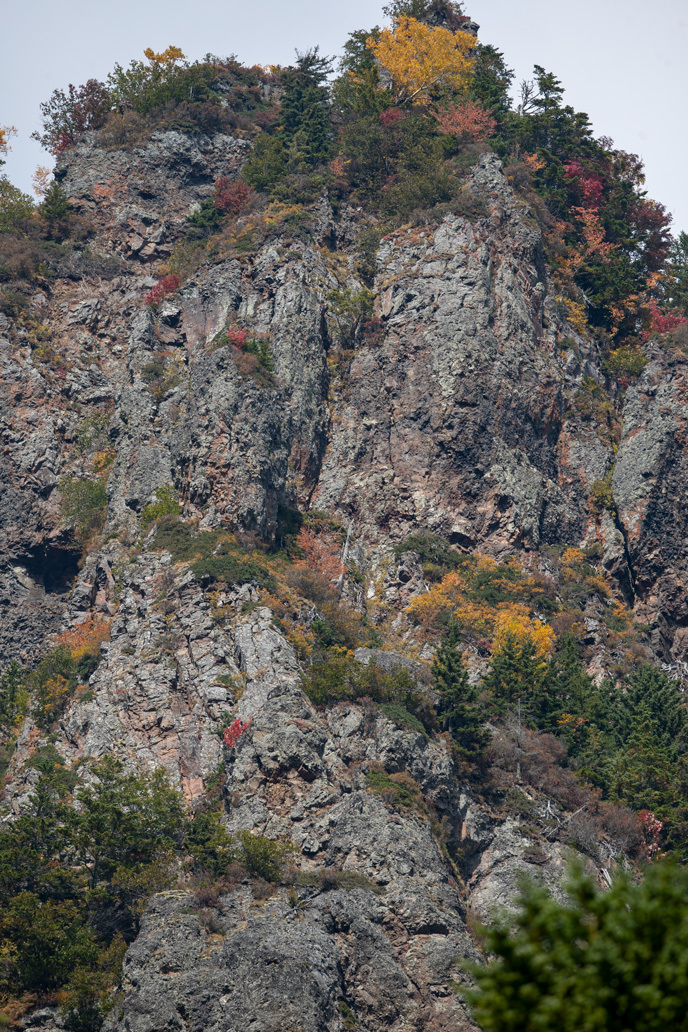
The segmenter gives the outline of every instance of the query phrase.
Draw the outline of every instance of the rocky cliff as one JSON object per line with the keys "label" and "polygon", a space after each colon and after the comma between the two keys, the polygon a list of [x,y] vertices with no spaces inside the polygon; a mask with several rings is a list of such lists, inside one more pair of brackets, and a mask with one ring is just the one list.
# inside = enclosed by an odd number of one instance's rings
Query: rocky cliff
{"label": "rocky cliff", "polygon": [[[57,176],[71,203],[92,228],[47,287],[35,291],[21,320],[1,315],[2,425],[0,642],[3,658],[31,666],[63,635],[98,617],[111,622],[97,668],[47,727],[28,716],[16,739],[5,786],[5,803],[16,816],[40,776],[30,758],[49,741],[66,766],[114,755],[134,770],[163,767],[195,807],[220,768],[224,821],[229,832],[249,831],[292,843],[296,878],[261,897],[247,879],[223,887],[208,904],[186,882],[153,897],[125,957],[122,994],[107,1027],[127,1030],[459,1030],[473,1027],[454,985],[466,977],[456,961],[480,959],[471,923],[513,897],[518,874],[535,870],[556,886],[567,861],[567,811],[531,780],[508,799],[468,776],[444,738],[401,726],[370,702],[314,707],[302,689],[304,655],[291,628],[311,626],[319,603],[284,597],[251,578],[239,585],[206,578],[157,537],[164,498],[176,497],[182,522],[197,532],[232,532],[258,563],[283,539],[290,514],[316,514],[348,538],[340,598],[376,635],[377,654],[426,678],[433,649],[406,611],[430,586],[417,554],[392,549],[419,529],[443,536],[456,551],[518,561],[541,576],[552,576],[556,546],[598,548],[600,572],[614,597],[653,629],[644,653],[677,664],[686,651],[683,360],[659,351],[612,413],[622,428],[618,449],[595,400],[606,388],[596,346],[567,324],[548,277],[538,225],[491,153],[481,156],[466,186],[474,210],[400,228],[380,241],[374,259],[372,318],[350,347],[334,310],[333,293],[363,290],[354,250],[366,216],[347,205],[335,212],[325,197],[311,209],[307,233],[284,227],[247,254],[208,254],[159,306],[143,302],[186,234],[186,218],[211,192],[218,176],[236,177],[250,145],[229,136],[160,131],[132,150],[110,149],[90,133],[59,163]],[[70,483],[85,479],[106,485],[106,522],[93,535],[64,513]],[[237,325],[270,344],[271,368],[242,363],[226,332]],[[596,602],[583,617],[598,663],[614,660]],[[623,844],[604,836],[590,847],[585,862],[599,874],[623,854]],[[371,788],[371,770],[407,787],[406,801]],[[221,733],[231,718],[250,725],[233,748],[223,747]],[[591,506],[591,491],[613,472],[611,505]]]}

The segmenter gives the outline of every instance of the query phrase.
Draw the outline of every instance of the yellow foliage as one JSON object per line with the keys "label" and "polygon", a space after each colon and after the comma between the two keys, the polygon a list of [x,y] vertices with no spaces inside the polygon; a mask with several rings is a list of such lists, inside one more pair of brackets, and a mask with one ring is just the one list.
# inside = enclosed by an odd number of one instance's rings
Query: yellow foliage
{"label": "yellow foliage", "polygon": [[144,53],[145,57],[153,64],[161,65],[167,68],[171,68],[179,61],[185,60],[185,56],[181,49],[175,46],[169,45],[166,50],[160,53],[155,53],[152,48],[145,48]]}
{"label": "yellow foliage", "polygon": [[473,74],[472,53],[478,42],[470,33],[460,31],[453,32],[441,27],[432,28],[412,18],[404,16],[398,19],[393,30],[383,29],[377,38],[370,36],[366,42],[368,48],[392,77],[395,104],[417,103],[423,105],[429,104],[431,91],[438,89],[455,92],[464,92]]}
{"label": "yellow foliage", "polygon": [[567,297],[560,296],[557,299],[564,307],[566,311],[566,319],[580,336],[585,336],[589,331],[586,313],[584,304],[575,301]]}
{"label": "yellow foliage", "polygon": [[46,714],[59,712],[71,694],[68,680],[63,676],[59,674],[51,678],[43,685],[42,692],[42,701],[43,709]]}
{"label": "yellow foliage", "polygon": [[530,616],[526,607],[520,604],[508,605],[499,608],[494,622],[493,653],[497,654],[504,649],[510,639],[521,643],[527,640],[531,642],[535,648],[536,656],[541,659],[547,658],[551,652],[556,636],[552,628],[541,621]]}
{"label": "yellow foliage", "polygon": [[[475,564],[465,572],[460,570],[451,572],[425,594],[412,600],[407,610],[413,618],[428,628],[434,625],[440,615],[449,615],[465,629],[477,637],[491,640],[495,651],[500,652],[509,636],[520,641],[528,639],[534,644],[537,656],[544,658],[549,654],[555,640],[555,633],[548,625],[530,616],[529,607],[522,602],[514,601],[491,602],[480,598],[474,587],[475,579],[490,573],[490,589],[502,590],[510,594],[533,597],[542,591],[541,587],[530,578],[523,576],[521,568],[515,563],[499,564],[489,557],[477,555]],[[507,578],[516,570],[521,577],[515,580]],[[496,576],[501,570],[505,571],[503,577]]]}
{"label": "yellow foliage", "polygon": [[586,561],[584,553],[580,549],[572,547],[568,547],[564,552],[562,556],[562,561],[563,565],[569,567],[582,565]]}

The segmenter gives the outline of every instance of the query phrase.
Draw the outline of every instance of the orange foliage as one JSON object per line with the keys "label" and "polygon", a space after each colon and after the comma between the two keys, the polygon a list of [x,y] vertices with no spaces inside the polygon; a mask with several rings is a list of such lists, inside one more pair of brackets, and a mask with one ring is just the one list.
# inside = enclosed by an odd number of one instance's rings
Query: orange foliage
{"label": "orange foliage", "polygon": [[52,172],[45,166],[38,166],[32,178],[33,189],[36,196],[41,197],[45,196],[49,188],[52,177]]}
{"label": "orange foliage", "polygon": [[572,212],[581,225],[584,242],[584,249],[578,256],[580,265],[587,258],[596,257],[605,262],[609,261],[612,253],[617,250],[619,245],[613,244],[605,240],[605,230],[599,214],[591,209],[580,207],[572,207]]}
{"label": "orange foliage", "polygon": [[110,622],[90,615],[85,621],[73,629],[65,632],[56,638],[56,645],[66,647],[74,660],[79,660],[84,656],[98,651],[102,642],[108,640],[110,636]]}
{"label": "orange foliage", "polygon": [[170,69],[179,61],[185,60],[185,56],[181,49],[175,46],[169,45],[166,50],[160,53],[155,53],[152,48],[145,48],[144,53],[145,57],[154,65],[158,65]]}
{"label": "orange foliage", "polygon": [[546,161],[537,154],[523,154],[523,161],[533,173],[540,171],[546,167]]}
{"label": "orange foliage", "polygon": [[493,136],[496,126],[496,120],[479,104],[468,100],[460,104],[451,104],[447,108],[436,111],[434,115],[442,132],[447,135],[455,136],[465,141],[483,142]]}
{"label": "orange foliage", "polygon": [[383,29],[377,37],[369,37],[365,44],[392,78],[395,104],[417,103],[423,105],[429,103],[431,91],[438,89],[463,93],[472,75],[472,52],[478,43],[475,37],[464,31],[453,32],[441,27],[432,28],[412,18],[404,16],[397,20],[393,30]]}
{"label": "orange foliage", "polygon": [[14,126],[0,126],[0,154],[7,154],[11,148],[8,142],[11,137],[16,137],[17,131]]}
{"label": "orange foliage", "polygon": [[304,559],[298,561],[295,565],[315,571],[328,580],[333,581],[339,578],[344,572],[345,568],[339,556],[339,547],[333,536],[327,532],[323,532],[317,535],[307,528],[302,528],[296,538],[297,543],[304,553]]}

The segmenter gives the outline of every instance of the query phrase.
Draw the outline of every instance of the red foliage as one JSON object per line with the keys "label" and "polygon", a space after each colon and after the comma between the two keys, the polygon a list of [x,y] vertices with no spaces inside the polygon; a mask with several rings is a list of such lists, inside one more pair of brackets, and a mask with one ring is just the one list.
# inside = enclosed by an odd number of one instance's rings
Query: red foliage
{"label": "red foliage", "polygon": [[68,148],[73,145],[74,141],[67,132],[60,132],[55,138],[50,148],[50,152],[56,157],[62,154]]}
{"label": "red foliage", "polygon": [[247,210],[254,195],[253,189],[243,182],[232,182],[226,177],[219,177],[215,183],[215,190],[214,203],[217,208],[224,213],[236,216]]}
{"label": "red foliage", "polygon": [[575,185],[585,207],[595,210],[601,205],[605,181],[602,176],[585,169],[579,161],[574,159],[563,164],[564,177],[568,182],[569,187]]}
{"label": "red foliage", "polygon": [[329,582],[337,580],[344,572],[345,568],[339,556],[339,546],[331,534],[327,532],[323,532],[317,535],[307,528],[302,528],[299,532],[296,539],[298,545],[304,552],[304,559],[297,562],[296,567],[305,567],[318,573]]}
{"label": "red foliage", "polygon": [[405,118],[405,114],[397,108],[390,108],[380,114],[380,122],[384,127],[388,127],[399,122]]}
{"label": "red foliage", "polygon": [[466,141],[482,142],[493,136],[496,126],[496,120],[478,103],[471,101],[465,101],[460,104],[453,104],[444,109],[435,112],[435,117],[442,133],[460,138]]}
{"label": "red foliage", "polygon": [[228,342],[233,346],[237,348],[241,348],[246,344],[248,337],[248,330],[241,327],[234,326],[227,330],[226,335]]}
{"label": "red foliage", "polygon": [[647,327],[641,337],[642,341],[644,342],[655,336],[664,334],[688,324],[688,318],[683,313],[673,310],[661,309],[656,300],[652,299],[648,304],[649,320]]}
{"label": "red foliage", "polygon": [[655,814],[648,810],[641,810],[639,816],[642,823],[647,857],[651,860],[660,850],[659,840],[663,827],[663,823],[656,818]]}
{"label": "red foliage", "polygon": [[245,722],[238,718],[228,727],[224,729],[223,736],[223,744],[229,748],[233,748],[236,744],[239,738],[251,727],[252,720]]}
{"label": "red foliage", "polygon": [[179,277],[175,274],[170,274],[159,281],[150,291],[144,299],[144,303],[149,306],[159,305],[164,297],[174,292],[179,289],[180,283]]}

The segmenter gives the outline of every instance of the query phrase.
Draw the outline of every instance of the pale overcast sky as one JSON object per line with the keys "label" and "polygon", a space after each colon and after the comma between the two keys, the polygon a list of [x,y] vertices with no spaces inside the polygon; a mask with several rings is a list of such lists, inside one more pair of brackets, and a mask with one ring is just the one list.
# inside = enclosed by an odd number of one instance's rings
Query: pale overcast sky
{"label": "pale overcast sky", "polygon": [[[32,173],[38,164],[50,164],[50,159],[29,136],[39,125],[39,102],[48,98],[54,88],[83,83],[92,76],[103,80],[116,62],[126,64],[149,46],[160,51],[171,43],[181,46],[188,57],[199,58],[209,51],[223,55],[234,52],[244,64],[291,63],[295,47],[304,50],[318,43],[323,53],[337,55],[349,32],[381,23],[383,0],[262,0],[252,3],[241,0],[107,0],[26,0],[16,0],[4,10],[0,68],[0,124],[14,124],[20,132],[4,170],[13,182],[29,192]],[[557,74],[566,89],[565,101],[589,114],[597,134],[611,136],[618,147],[641,154],[646,164],[648,193],[674,213],[674,230],[688,229],[688,147],[686,129],[686,63],[688,52],[688,3],[679,0],[595,0],[466,0],[465,11],[481,25],[480,39],[501,48],[519,80],[530,76],[534,62]]]}

